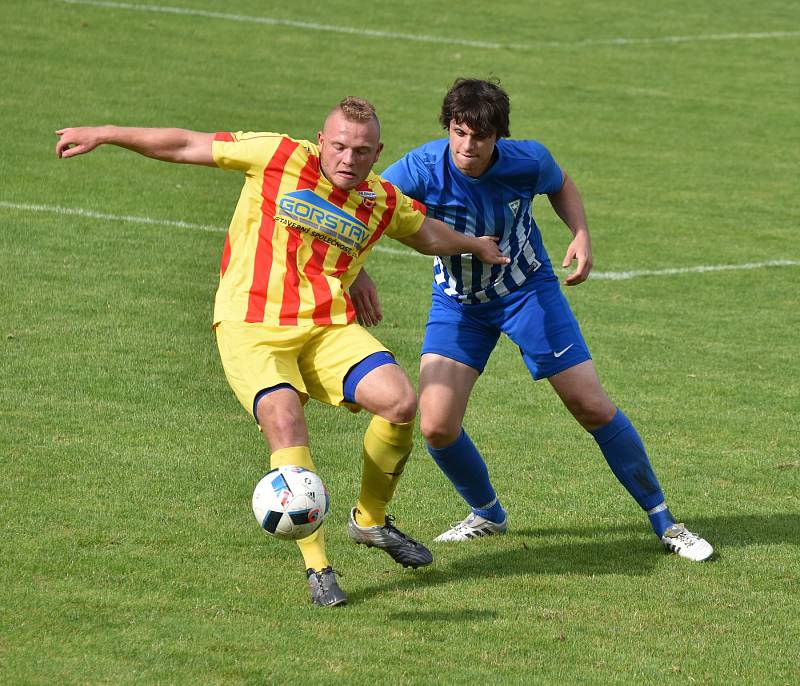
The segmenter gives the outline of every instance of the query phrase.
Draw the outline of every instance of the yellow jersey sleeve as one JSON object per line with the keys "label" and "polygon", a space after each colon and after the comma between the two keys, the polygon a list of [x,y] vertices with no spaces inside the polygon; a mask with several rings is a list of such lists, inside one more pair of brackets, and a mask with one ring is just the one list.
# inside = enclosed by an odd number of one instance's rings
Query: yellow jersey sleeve
{"label": "yellow jersey sleeve", "polygon": [[286,136],[277,133],[265,132],[216,132],[212,146],[212,152],[215,163],[222,169],[239,171],[244,173],[262,171]]}
{"label": "yellow jersey sleeve", "polygon": [[424,205],[410,198],[404,194],[396,186],[390,185],[396,195],[394,200],[395,205],[391,220],[384,233],[388,236],[395,239],[400,239],[414,234],[419,231],[425,219],[424,209]]}

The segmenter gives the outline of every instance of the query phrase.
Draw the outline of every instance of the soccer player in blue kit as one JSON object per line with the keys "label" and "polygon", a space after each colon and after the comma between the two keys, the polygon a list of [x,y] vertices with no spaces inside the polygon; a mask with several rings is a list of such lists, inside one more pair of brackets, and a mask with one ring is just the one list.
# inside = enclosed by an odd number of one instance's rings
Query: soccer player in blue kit
{"label": "soccer player in blue kit", "polygon": [[[705,561],[714,555],[711,544],[673,519],[642,442],[630,420],[608,397],[600,382],[578,324],[561,290],[533,216],[533,197],[543,193],[574,236],[562,261],[565,268],[577,260],[577,267],[564,279],[567,287],[585,282],[592,266],[591,244],[582,200],[572,179],[561,169],[547,149],[537,141],[509,139],[509,97],[497,82],[458,78],[445,97],[439,118],[449,137],[424,144],[390,166],[381,176],[427,207],[427,214],[466,234],[498,236],[500,249],[512,259],[508,265],[485,265],[469,254],[435,258],[432,303],[421,353],[420,376],[420,425],[431,456],[472,510],[467,517],[434,540],[461,541],[507,532],[507,515],[491,483],[486,463],[462,426],[469,396],[502,332],[517,345],[534,380],[546,378],[579,424],[593,436],[612,471],[648,516],[656,535],[668,550],[693,561]],[[375,286],[364,271],[350,290],[360,321],[369,326],[382,319]]]}

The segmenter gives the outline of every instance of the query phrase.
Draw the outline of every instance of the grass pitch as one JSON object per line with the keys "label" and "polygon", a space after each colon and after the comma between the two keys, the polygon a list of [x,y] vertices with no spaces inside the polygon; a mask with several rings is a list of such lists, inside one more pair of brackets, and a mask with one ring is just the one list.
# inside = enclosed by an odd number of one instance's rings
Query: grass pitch
{"label": "grass pitch", "polygon": [[[800,206],[797,200],[800,12],[793,2],[674,4],[657,8],[622,2],[533,5],[523,3],[369,5],[192,0],[160,4],[30,0],[0,6],[0,55],[3,63],[0,231],[0,434],[2,538],[0,545],[0,682],[11,684],[288,684],[300,681],[350,684],[589,683],[797,683],[800,533],[797,346]],[[581,189],[593,230],[597,274],[789,260],[786,266],[593,280],[568,292],[606,387],[642,433],[673,512],[716,545],[717,561],[698,566],[662,553],[643,515],[611,475],[592,440],[572,421],[546,384],[531,383],[514,347],[502,341],[475,393],[465,425],[483,450],[512,519],[510,535],[465,546],[436,546],[434,566],[414,573],[397,568],[385,554],[350,545],[343,526],[359,480],[359,444],[368,418],[312,404],[308,408],[314,456],[333,496],[328,549],[351,600],[346,609],[312,609],[296,547],[263,536],[250,513],[249,494],[266,467],[267,449],[226,385],[209,327],[223,233],[240,188],[238,175],[157,163],[111,147],[74,160],[55,161],[53,130],[68,125],[109,123],[215,129],[270,129],[313,138],[328,108],[346,93],[368,97],[379,107],[386,146],[382,164],[439,133],[436,116],[443,92],[457,75],[499,75],[512,97],[512,134],[545,142]],[[386,318],[377,333],[414,377],[431,276],[427,259],[375,251],[369,270],[381,289]],[[402,527],[427,542],[465,510],[418,440],[393,508]],[[551,257],[558,263],[569,241],[544,201],[538,213]]]}

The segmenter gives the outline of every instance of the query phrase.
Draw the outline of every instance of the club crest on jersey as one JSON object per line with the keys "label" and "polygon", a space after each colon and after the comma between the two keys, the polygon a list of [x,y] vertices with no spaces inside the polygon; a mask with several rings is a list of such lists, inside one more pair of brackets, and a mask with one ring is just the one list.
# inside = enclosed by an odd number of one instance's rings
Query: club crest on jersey
{"label": "club crest on jersey", "polygon": [[373,208],[376,203],[377,194],[373,191],[369,190],[359,190],[358,193],[362,198],[362,202],[363,206],[369,209]]}
{"label": "club crest on jersey", "polygon": [[517,213],[519,209],[521,201],[520,199],[516,199],[508,203],[508,206],[514,216],[516,216]]}
{"label": "club crest on jersey", "polygon": [[351,256],[356,257],[367,243],[370,236],[369,228],[363,223],[340,208],[307,189],[288,193],[281,196],[277,204],[277,212],[275,220],[285,225],[299,230],[334,246]]}

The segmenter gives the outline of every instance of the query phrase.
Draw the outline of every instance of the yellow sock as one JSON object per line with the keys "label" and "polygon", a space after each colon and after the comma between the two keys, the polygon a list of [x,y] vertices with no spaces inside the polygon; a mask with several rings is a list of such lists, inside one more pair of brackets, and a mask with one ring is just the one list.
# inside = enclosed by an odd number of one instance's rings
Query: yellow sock
{"label": "yellow sock", "polygon": [[308,537],[296,541],[304,560],[306,569],[312,568],[318,571],[330,566],[326,553],[323,528],[324,524]]}
{"label": "yellow sock", "polygon": [[394,494],[397,483],[412,449],[414,422],[394,424],[376,415],[372,419],[364,437],[362,482],[355,515],[356,523],[363,527],[385,524],[386,506]]}
{"label": "yellow sock", "polygon": [[[323,525],[309,536],[296,542],[304,559],[306,568],[312,568],[318,571],[329,566],[324,543]],[[271,468],[288,465],[297,465],[316,472],[308,446],[297,446],[280,449],[272,453],[270,457],[270,464]]]}

